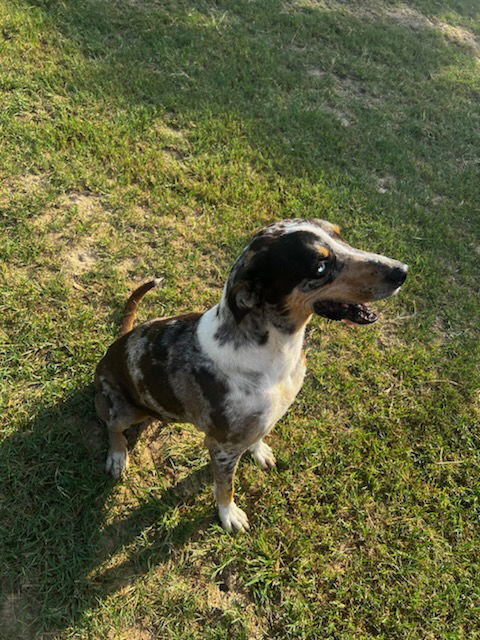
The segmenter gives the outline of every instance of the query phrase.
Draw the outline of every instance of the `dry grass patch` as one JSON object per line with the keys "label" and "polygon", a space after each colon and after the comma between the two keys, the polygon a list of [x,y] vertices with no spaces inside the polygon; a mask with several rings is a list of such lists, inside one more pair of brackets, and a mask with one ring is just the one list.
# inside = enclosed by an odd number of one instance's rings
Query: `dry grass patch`
{"label": "dry grass patch", "polygon": [[18,181],[16,186],[16,190],[20,191],[21,193],[25,193],[30,194],[38,191],[42,188],[42,184],[43,180],[40,176],[32,174],[27,174],[20,177]]}
{"label": "dry grass patch", "polygon": [[107,635],[108,640],[156,640],[157,636],[142,628],[138,626],[133,627],[129,627],[124,630],[120,631],[116,630],[111,630]]}
{"label": "dry grass patch", "polygon": [[466,47],[478,56],[480,53],[480,45],[476,36],[469,30],[463,27],[451,25],[439,19],[428,17],[416,9],[405,4],[401,4],[392,8],[382,7],[378,13],[379,17],[383,15],[399,24],[414,29],[433,29],[439,32],[452,42],[458,45]]}
{"label": "dry grass patch", "polygon": [[73,247],[65,256],[66,261],[65,266],[66,272],[74,276],[78,276],[95,268],[97,257],[94,251],[87,246],[85,247]]}
{"label": "dry grass patch", "polygon": [[475,54],[477,58],[480,56],[480,44],[478,38],[469,30],[463,27],[457,26],[453,26],[441,21],[437,21],[436,26],[446,38],[457,44],[468,48]]}
{"label": "dry grass patch", "polygon": [[363,82],[354,78],[334,76],[335,80],[334,90],[339,97],[343,100],[354,100],[360,102],[368,108],[377,108],[383,104],[383,97],[375,95],[368,91],[368,90]]}
{"label": "dry grass patch", "polygon": [[71,192],[61,196],[55,203],[30,222],[36,233],[42,234],[45,245],[45,255],[48,259],[50,270],[60,269],[67,277],[74,279],[94,270],[97,266],[100,257],[99,250],[101,246],[109,246],[113,252],[118,249],[118,236],[112,224],[112,212],[104,207],[99,196],[76,192]]}
{"label": "dry grass patch", "polygon": [[393,190],[396,182],[396,178],[390,174],[386,176],[380,177],[376,179],[377,185],[376,189],[378,193],[383,194],[387,193]]}
{"label": "dry grass patch", "polygon": [[130,282],[132,285],[139,284],[139,281],[144,279],[142,278],[135,277],[135,273],[139,268],[142,262],[139,258],[129,257],[116,263],[116,270],[122,274],[123,278],[126,282]]}
{"label": "dry grass patch", "polygon": [[310,66],[306,68],[307,75],[308,75],[314,78],[322,78],[326,75],[325,71],[317,67],[311,66]]}
{"label": "dry grass patch", "polygon": [[377,17],[386,17],[403,26],[414,29],[434,28],[435,24],[435,21],[409,5],[402,4],[389,8],[383,4],[377,6],[376,12]]}
{"label": "dry grass patch", "polygon": [[267,636],[268,624],[257,613],[255,606],[243,588],[241,588],[233,572],[225,571],[221,583],[209,583],[206,588],[206,602],[208,607],[223,614],[227,611],[234,609],[239,609],[244,613],[247,630],[249,640],[261,640]]}
{"label": "dry grass patch", "polygon": [[82,193],[73,191],[59,197],[53,206],[46,208],[44,212],[32,220],[33,227],[40,231],[54,230],[60,226],[62,236],[79,234],[78,226],[82,226],[85,229],[91,228],[96,235],[109,233],[112,228],[110,220],[112,214],[103,205],[99,196],[87,193]]}
{"label": "dry grass patch", "polygon": [[26,174],[3,180],[0,186],[0,207],[7,207],[12,200],[17,197],[34,196],[40,194],[43,189],[43,178],[35,174]]}
{"label": "dry grass patch", "polygon": [[428,29],[435,30],[441,34],[448,40],[458,45],[469,49],[477,58],[480,54],[480,44],[477,36],[470,30],[464,27],[450,24],[435,17],[428,16],[409,4],[402,3],[391,6],[384,2],[373,0],[366,2],[362,0],[353,0],[349,2],[343,2],[332,0],[297,0],[297,1],[285,3],[284,8],[285,13],[291,13],[296,9],[316,9],[322,11],[329,11],[375,22],[382,21],[389,21],[413,30]]}

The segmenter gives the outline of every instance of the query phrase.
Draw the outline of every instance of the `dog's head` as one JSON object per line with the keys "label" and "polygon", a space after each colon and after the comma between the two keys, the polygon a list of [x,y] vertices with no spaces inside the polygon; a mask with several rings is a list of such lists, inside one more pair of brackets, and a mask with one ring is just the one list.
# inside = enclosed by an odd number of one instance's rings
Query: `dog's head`
{"label": "dog's head", "polygon": [[264,228],[254,237],[232,269],[226,290],[227,301],[237,323],[255,309],[272,310],[285,319],[285,324],[295,328],[304,323],[314,313],[333,320],[343,319],[356,324],[371,324],[378,317],[365,303],[385,298],[397,292],[406,279],[407,265],[387,257],[353,248],[341,236],[338,226],[319,219],[297,219],[278,222]]}

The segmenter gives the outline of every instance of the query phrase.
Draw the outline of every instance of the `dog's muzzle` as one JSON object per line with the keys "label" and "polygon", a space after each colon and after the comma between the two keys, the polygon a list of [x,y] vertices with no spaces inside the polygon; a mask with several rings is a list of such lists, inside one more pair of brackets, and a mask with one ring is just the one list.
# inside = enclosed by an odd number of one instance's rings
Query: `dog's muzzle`
{"label": "dog's muzzle", "polygon": [[[332,300],[321,300],[313,303],[313,309],[316,314],[331,320],[344,320],[351,323],[362,325],[371,324],[375,322],[378,318],[377,314],[373,311],[365,304],[344,303]],[[385,291],[374,298],[379,299],[389,297],[397,292],[405,281],[407,276],[408,266],[397,262],[395,266],[388,269],[384,274]]]}

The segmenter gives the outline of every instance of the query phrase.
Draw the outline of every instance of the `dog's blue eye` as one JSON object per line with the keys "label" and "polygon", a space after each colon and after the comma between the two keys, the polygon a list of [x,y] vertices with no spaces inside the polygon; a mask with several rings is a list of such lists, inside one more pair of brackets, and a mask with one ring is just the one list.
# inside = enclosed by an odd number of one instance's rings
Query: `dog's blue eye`
{"label": "dog's blue eye", "polygon": [[327,266],[326,262],[320,262],[317,267],[317,272],[316,270],[317,275],[323,275],[325,272],[327,268]]}

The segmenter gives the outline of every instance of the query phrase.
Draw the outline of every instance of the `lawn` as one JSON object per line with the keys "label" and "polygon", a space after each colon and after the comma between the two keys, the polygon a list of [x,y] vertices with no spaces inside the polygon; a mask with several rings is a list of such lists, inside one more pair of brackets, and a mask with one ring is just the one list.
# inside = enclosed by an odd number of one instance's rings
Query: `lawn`
{"label": "lawn", "polygon": [[[323,640],[473,640],[480,637],[480,506],[479,289],[480,9],[477,0],[216,0],[0,0],[0,401],[0,638],[4,640],[312,639]],[[255,229],[278,218],[319,216],[338,224],[351,244],[391,256],[410,264],[409,278],[400,295],[376,305],[382,315],[375,326],[357,329],[315,318],[307,334],[308,374],[300,396],[269,439],[279,461],[277,469],[266,474],[245,456],[237,474],[237,503],[250,514],[251,532],[233,537],[221,529],[213,506],[207,453],[200,434],[190,425],[151,426],[134,445],[128,477],[117,484],[103,472],[107,438],[94,413],[92,379],[95,365],[116,334],[123,303],[133,286],[155,275],[164,278],[163,287],[144,298],[139,319],[207,308],[218,300],[231,263]]]}

